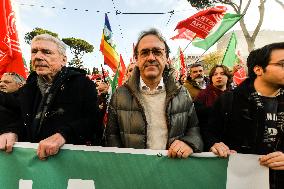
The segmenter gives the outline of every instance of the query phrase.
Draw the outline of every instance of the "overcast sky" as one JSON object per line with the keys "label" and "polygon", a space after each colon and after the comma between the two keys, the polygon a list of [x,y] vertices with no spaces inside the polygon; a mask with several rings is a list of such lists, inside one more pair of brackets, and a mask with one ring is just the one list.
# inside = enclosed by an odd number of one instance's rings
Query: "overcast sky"
{"label": "overcast sky", "polygon": [[[108,15],[113,34],[113,39],[117,47],[117,52],[122,54],[125,64],[129,64],[129,60],[132,55],[132,44],[136,42],[138,36],[141,31],[153,27],[158,28],[167,39],[172,52],[171,56],[176,55],[178,47],[185,48],[188,42],[184,40],[170,40],[169,38],[175,35],[174,28],[178,22],[194,14],[198,11],[191,7],[189,3],[185,0],[79,0],[12,0],[16,6],[17,14],[18,28],[20,35],[21,46],[23,50],[24,57],[28,60],[30,59],[30,47],[24,43],[24,34],[31,31],[36,27],[40,27],[58,33],[60,38],[71,37],[80,38],[86,40],[94,46],[94,52],[84,56],[84,65],[89,68],[98,67],[103,63],[103,57],[99,49],[103,26],[104,26],[104,13],[109,11]],[[284,10],[273,0],[269,0],[266,4],[265,18],[263,24],[262,29],[269,29],[273,30],[284,31],[284,24],[283,20],[284,14]],[[258,10],[257,6],[258,0],[254,0],[245,18],[247,24],[249,29],[253,30],[258,19]],[[189,45],[184,54],[197,53],[201,53],[204,51]],[[138,12],[151,13],[166,13],[164,14],[122,14],[123,13],[140,13]],[[234,30],[239,29],[239,24],[235,25]],[[120,11],[120,14],[116,14],[116,10]],[[72,59],[72,55],[69,55],[68,59]],[[174,11],[174,14],[170,14],[169,11]]]}

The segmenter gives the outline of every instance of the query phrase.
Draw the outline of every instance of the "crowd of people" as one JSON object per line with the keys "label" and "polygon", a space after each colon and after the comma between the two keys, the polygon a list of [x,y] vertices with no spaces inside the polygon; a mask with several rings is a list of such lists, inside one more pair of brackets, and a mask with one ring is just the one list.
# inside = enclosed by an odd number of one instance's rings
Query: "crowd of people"
{"label": "crowd of people", "polygon": [[[123,85],[117,88],[107,104],[109,86],[105,81],[99,80],[95,83],[88,78],[83,70],[76,68],[66,67],[66,45],[58,39],[47,34],[38,35],[31,41],[31,63],[34,70],[26,81],[16,73],[5,73],[2,77],[0,83],[0,149],[10,153],[15,142],[22,141],[39,143],[37,154],[39,158],[43,160],[58,153],[64,143],[107,146],[125,148],[150,149],[168,150],[168,157],[173,158],[187,158],[193,153],[210,151],[220,157],[226,157],[234,153],[260,154],[259,163],[270,168],[270,188],[284,188],[284,182],[284,146],[284,48],[284,43],[273,43],[252,51],[248,56],[247,63],[249,77],[237,87],[232,87],[232,73],[225,65],[216,65],[209,71],[209,77],[205,77],[203,67],[201,63],[194,64],[189,68],[188,75],[183,84],[176,80],[176,72],[172,66],[169,57],[170,49],[166,41],[158,30],[150,29],[141,33],[134,49],[135,62],[128,65]],[[107,110],[107,121],[104,117]]]}

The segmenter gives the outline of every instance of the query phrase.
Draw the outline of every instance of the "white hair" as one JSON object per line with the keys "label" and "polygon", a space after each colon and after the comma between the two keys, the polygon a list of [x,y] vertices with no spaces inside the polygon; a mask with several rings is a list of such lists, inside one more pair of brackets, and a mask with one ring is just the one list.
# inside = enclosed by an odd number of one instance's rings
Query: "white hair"
{"label": "white hair", "polygon": [[50,41],[56,44],[58,48],[59,53],[65,56],[66,56],[66,44],[59,39],[51,35],[47,34],[41,34],[36,36],[32,39],[31,44],[33,43],[33,42],[41,40]]}

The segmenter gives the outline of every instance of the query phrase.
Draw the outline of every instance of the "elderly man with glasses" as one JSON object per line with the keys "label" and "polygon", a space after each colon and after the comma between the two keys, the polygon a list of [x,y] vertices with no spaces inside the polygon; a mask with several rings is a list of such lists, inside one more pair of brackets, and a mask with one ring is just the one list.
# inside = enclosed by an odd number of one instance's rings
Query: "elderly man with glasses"
{"label": "elderly man with glasses", "polygon": [[186,158],[194,152],[202,152],[203,145],[199,131],[197,116],[190,96],[186,89],[175,80],[174,71],[169,64],[169,48],[165,40],[157,30],[151,29],[152,30],[142,32],[139,38],[135,50],[136,66],[132,75],[126,83],[117,89],[113,95],[109,104],[109,113],[106,131],[107,146],[125,147],[126,148],[168,150],[168,156],[174,158]]}
{"label": "elderly man with glasses", "polygon": [[[17,91],[23,123],[18,127],[0,128],[0,149],[9,152],[12,150],[13,145],[17,140],[38,143],[37,155],[41,159],[57,154],[61,146],[66,143],[77,144],[88,144],[92,141],[97,128],[98,109],[97,98],[97,93],[95,84],[87,77],[85,71],[75,68],[65,67],[67,61],[66,54],[66,47],[64,43],[57,38],[47,34],[35,36],[31,43],[31,63],[35,71],[30,74],[25,85]],[[9,106],[14,100],[12,96],[8,96],[0,92],[0,105]]]}

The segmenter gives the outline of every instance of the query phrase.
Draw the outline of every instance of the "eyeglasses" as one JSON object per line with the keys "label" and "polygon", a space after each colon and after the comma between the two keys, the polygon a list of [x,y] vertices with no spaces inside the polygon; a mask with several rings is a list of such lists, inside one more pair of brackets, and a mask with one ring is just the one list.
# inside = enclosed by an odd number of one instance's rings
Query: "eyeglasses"
{"label": "eyeglasses", "polygon": [[163,51],[166,49],[154,48],[152,49],[142,49],[139,53],[140,57],[144,58],[149,56],[150,54],[151,51],[152,53],[155,57],[162,57],[163,55]]}
{"label": "eyeglasses", "polygon": [[273,65],[280,66],[283,68],[284,68],[284,60],[281,60],[281,61],[274,63],[269,63],[269,65]]}

